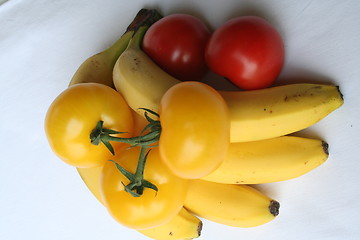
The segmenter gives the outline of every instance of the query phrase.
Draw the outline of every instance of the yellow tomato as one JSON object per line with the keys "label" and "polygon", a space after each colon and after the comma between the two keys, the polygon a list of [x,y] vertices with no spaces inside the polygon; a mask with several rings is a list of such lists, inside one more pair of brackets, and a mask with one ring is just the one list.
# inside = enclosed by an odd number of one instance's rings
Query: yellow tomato
{"label": "yellow tomato", "polygon": [[[83,83],[71,86],[61,93],[53,102],[48,110],[45,121],[45,130],[50,145],[52,149],[62,160],[71,165],[78,167],[92,167],[101,165],[113,155],[109,151],[102,142],[98,145],[91,144],[90,135],[100,120],[104,122],[102,127],[122,132],[132,133],[133,127],[133,120],[131,111],[127,104],[121,95],[113,89],[105,85],[94,83]],[[112,142],[113,149],[118,149],[123,143]],[[129,137],[129,134],[116,134],[115,136]]]}
{"label": "yellow tomato", "polygon": [[[155,148],[150,151],[146,162],[144,174],[144,179],[150,182],[156,186],[158,191],[149,188],[145,188],[141,196],[137,197],[133,197],[130,193],[126,192],[125,187],[130,183],[129,179],[122,174],[114,163],[109,161],[104,165],[101,182],[101,190],[102,198],[107,209],[114,219],[123,225],[138,230],[150,228],[158,226],[172,219],[182,209],[187,190],[188,180],[182,179],[174,175],[163,163],[160,159],[158,153],[158,149]],[[114,160],[125,169],[131,173],[135,173],[140,152],[139,147],[134,147],[118,153]]]}
{"label": "yellow tomato", "polygon": [[159,144],[160,156],[170,169],[177,175],[182,177],[191,179],[204,177],[209,174],[218,167],[223,160],[228,149],[230,138],[230,120],[228,107],[223,99],[217,91],[204,83],[187,81],[175,85],[166,92],[161,101],[159,110],[162,129]]}

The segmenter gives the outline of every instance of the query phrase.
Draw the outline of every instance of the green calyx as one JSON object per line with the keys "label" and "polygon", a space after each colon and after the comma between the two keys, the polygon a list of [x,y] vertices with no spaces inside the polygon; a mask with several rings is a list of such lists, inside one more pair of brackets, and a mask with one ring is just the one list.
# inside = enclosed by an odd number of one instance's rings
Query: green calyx
{"label": "green calyx", "polygon": [[133,197],[139,197],[143,194],[144,188],[154,189],[157,193],[158,189],[155,185],[148,181],[143,178],[143,175],[145,167],[146,160],[150,150],[148,150],[148,152],[146,147],[142,147],[141,149],[137,167],[135,174],[131,173],[128,171],[115,161],[111,160],[116,166],[117,168],[130,182],[127,186],[123,183],[122,183],[124,187],[126,192],[130,193]]}
{"label": "green calyx", "polygon": [[154,191],[158,191],[157,187],[149,181],[145,180],[143,176],[145,168],[146,160],[152,147],[158,146],[156,144],[159,140],[161,132],[161,125],[159,120],[155,120],[150,117],[148,113],[150,113],[158,117],[160,116],[158,114],[148,109],[142,108],[145,112],[144,114],[149,124],[145,126],[140,135],[138,136],[128,138],[124,138],[112,136],[114,134],[120,134],[125,133],[109,129],[103,127],[104,122],[100,119],[90,134],[90,139],[92,144],[97,145],[103,143],[113,155],[115,154],[114,150],[110,142],[112,141],[126,143],[130,145],[130,147],[141,147],[136,172],[132,173],[128,171],[119,164],[112,160],[108,160],[115,164],[117,168],[130,182],[128,185],[123,184],[126,191],[135,197],[139,197],[142,195],[145,188],[153,189]]}

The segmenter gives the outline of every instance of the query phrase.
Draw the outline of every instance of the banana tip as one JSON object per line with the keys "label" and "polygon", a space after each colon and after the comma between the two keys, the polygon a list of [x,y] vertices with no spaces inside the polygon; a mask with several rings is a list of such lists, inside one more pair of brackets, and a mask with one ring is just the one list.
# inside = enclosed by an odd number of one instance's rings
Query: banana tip
{"label": "banana tip", "polygon": [[274,200],[271,200],[270,202],[269,209],[270,213],[274,216],[280,215],[279,214],[280,203]]}
{"label": "banana tip", "polygon": [[203,225],[202,221],[200,221],[198,225],[197,232],[198,233],[198,237],[202,236],[201,235],[201,233]]}
{"label": "banana tip", "polygon": [[327,142],[323,141],[322,142],[322,146],[324,151],[326,155],[329,155],[329,144]]}
{"label": "banana tip", "polygon": [[341,99],[344,100],[344,96],[340,90],[340,86],[336,86],[337,90],[340,95]]}

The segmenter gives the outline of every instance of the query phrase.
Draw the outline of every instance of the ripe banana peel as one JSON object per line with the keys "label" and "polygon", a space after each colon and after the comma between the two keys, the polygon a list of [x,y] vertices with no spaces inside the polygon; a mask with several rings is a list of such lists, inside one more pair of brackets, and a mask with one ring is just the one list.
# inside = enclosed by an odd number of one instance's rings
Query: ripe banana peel
{"label": "ripe banana peel", "polygon": [[305,138],[292,136],[283,136],[275,138],[250,142],[231,143],[226,156],[221,165],[214,171],[202,179],[221,183],[234,184],[258,184],[282,181],[292,179],[303,175],[324,163],[328,157],[328,144],[322,140]]}
{"label": "ripe banana peel", "polygon": [[299,83],[301,84],[291,84],[264,89],[251,91],[235,92],[221,92],[221,94],[229,106],[231,117],[231,138],[232,142],[239,142],[252,141],[272,138],[293,133],[306,128],[318,122],[343,104],[343,98],[338,86],[319,84]]}
{"label": "ripe banana peel", "polygon": [[113,79],[115,87],[123,96],[131,108],[142,116],[144,116],[144,112],[143,108],[149,109],[153,111],[158,112],[160,101],[165,92],[174,85],[180,82],[180,81],[172,77],[164,71],[143,52],[140,47],[142,37],[145,33],[147,29],[141,29],[142,31],[138,31],[131,40],[127,48],[120,56],[115,64],[113,71]]}
{"label": "ripe banana peel", "polygon": [[[342,94],[337,86],[330,85],[302,83],[304,84],[292,84],[264,89],[249,91],[219,91],[227,103],[230,111],[231,119],[231,142],[246,142],[272,138],[292,133],[306,128],[318,122],[343,104]],[[160,101],[165,92],[171,87],[181,81],[179,81],[165,72],[148,57],[140,48],[142,37],[145,31],[138,31],[131,40],[127,48],[120,56],[115,64],[113,71],[113,79],[115,87],[124,97],[131,108],[143,116],[144,112],[139,108],[146,108],[158,112]]]}
{"label": "ripe banana peel", "polygon": [[184,208],[182,208],[178,215],[169,222],[161,226],[149,229],[138,231],[141,233],[153,239],[160,240],[176,240],[193,239],[199,237],[202,229],[202,221],[197,217],[192,214]]}
{"label": "ripe banana peel", "polygon": [[144,112],[143,108],[149,109],[153,111],[158,112],[159,105],[162,97],[169,88],[180,82],[180,81],[172,77],[165,72],[140,49],[141,36],[146,32],[145,28],[137,32],[131,40],[128,47],[120,56],[115,64],[113,71],[113,79],[116,90],[121,93],[131,108],[142,116],[144,116]]}
{"label": "ripe banana peel", "polygon": [[133,34],[133,31],[129,31],[120,37],[111,47],[104,51],[92,56],[84,61],[77,70],[73,76],[70,82],[69,86],[79,83],[84,83],[91,82],[100,83],[114,88],[112,76],[113,67],[115,62],[120,55],[126,48]]}
{"label": "ripe banana peel", "polygon": [[255,227],[272,221],[279,213],[279,203],[249,186],[244,185],[224,184],[200,180],[191,180],[188,193],[185,202],[185,208],[196,215],[211,221],[230,226],[246,228],[251,227]]}

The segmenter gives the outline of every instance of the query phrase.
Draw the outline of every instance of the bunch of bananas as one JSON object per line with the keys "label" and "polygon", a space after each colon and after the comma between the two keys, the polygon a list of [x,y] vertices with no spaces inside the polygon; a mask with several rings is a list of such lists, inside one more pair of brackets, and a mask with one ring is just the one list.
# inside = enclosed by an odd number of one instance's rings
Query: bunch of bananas
{"label": "bunch of bananas", "polygon": [[[202,224],[200,217],[223,224],[239,227],[252,227],[267,223],[276,217],[279,212],[279,203],[251,187],[243,184],[258,184],[282,181],[298,177],[314,169],[327,160],[328,156],[328,145],[325,141],[287,135],[309,127],[316,123],[338,108],[343,104],[343,97],[336,85],[305,84],[292,84],[252,91],[219,91],[227,103],[230,110],[231,122],[231,143],[224,162],[212,173],[202,179],[191,180],[183,209],[172,220],[161,226],[139,232],[154,239],[192,239],[200,236]],[[98,82],[112,87],[121,93],[129,105],[134,111],[134,118],[138,126],[145,126],[144,108],[158,113],[161,98],[169,88],[180,82],[165,72],[142,51],[140,45],[132,43],[134,34],[138,31],[133,22],[126,32],[115,44],[108,49],[87,59],[79,68],[71,80],[70,85],[88,82]],[[99,181],[102,167],[94,168],[78,168],[78,172],[92,193],[101,201]]]}

